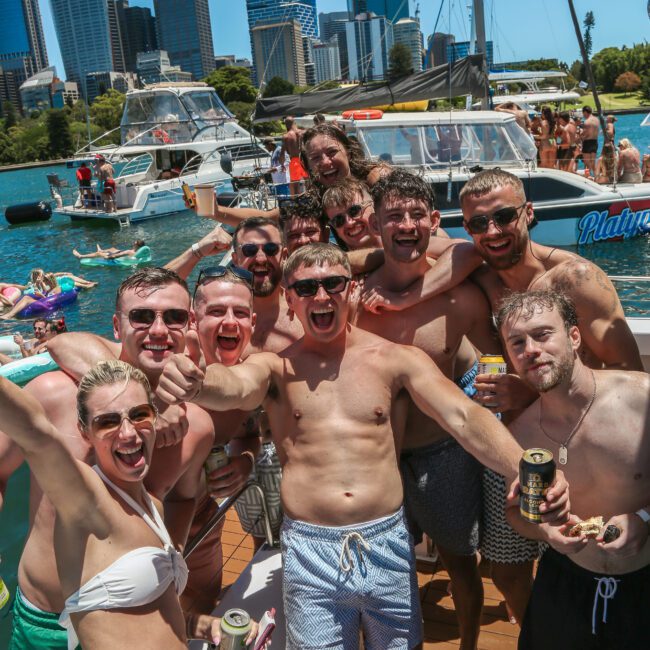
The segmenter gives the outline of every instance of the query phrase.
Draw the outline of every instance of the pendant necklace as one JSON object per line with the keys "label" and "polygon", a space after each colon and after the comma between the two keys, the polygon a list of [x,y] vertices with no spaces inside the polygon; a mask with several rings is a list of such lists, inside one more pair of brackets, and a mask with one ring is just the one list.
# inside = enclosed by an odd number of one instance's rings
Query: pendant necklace
{"label": "pendant necklace", "polygon": [[595,376],[592,369],[591,373],[593,384],[593,391],[589,402],[573,428],[566,439],[563,443],[557,443],[544,429],[542,423],[542,417],[541,400],[540,398],[539,419],[539,425],[540,429],[545,436],[557,444],[559,444],[559,451],[558,460],[561,465],[566,465],[568,461],[568,446],[571,440],[580,427],[584,419],[592,406],[596,396],[596,383]]}

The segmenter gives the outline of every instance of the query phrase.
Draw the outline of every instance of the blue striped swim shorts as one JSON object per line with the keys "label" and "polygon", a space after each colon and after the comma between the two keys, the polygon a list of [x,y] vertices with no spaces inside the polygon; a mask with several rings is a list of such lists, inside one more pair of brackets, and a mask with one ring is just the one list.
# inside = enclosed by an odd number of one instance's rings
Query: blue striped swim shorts
{"label": "blue striped swim shorts", "polygon": [[329,649],[357,650],[359,646],[359,631],[363,629],[365,650],[409,650],[422,641],[422,622],[412,539],[405,525],[403,508],[394,514],[375,521],[342,527],[325,527],[285,518],[282,525],[281,536],[284,573],[283,581],[284,603],[287,626],[287,650]]}

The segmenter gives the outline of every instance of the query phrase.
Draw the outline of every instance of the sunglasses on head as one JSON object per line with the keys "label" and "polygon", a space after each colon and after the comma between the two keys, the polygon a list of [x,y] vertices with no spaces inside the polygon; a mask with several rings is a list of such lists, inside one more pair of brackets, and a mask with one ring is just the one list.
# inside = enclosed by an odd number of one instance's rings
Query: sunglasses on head
{"label": "sunglasses on head", "polygon": [[338,294],[344,291],[351,277],[337,275],[324,278],[320,280],[310,279],[299,280],[288,286],[288,289],[293,289],[299,297],[311,297],[316,295],[321,285],[329,295]]}
{"label": "sunglasses on head", "polygon": [[500,229],[516,220],[518,217],[522,208],[526,206],[527,202],[523,202],[520,206],[514,207],[506,207],[496,211],[491,215],[475,215],[464,223],[469,233],[474,234],[482,234],[488,231],[490,220],[494,223],[496,227]]}
{"label": "sunglasses on head", "polygon": [[155,407],[149,403],[145,403],[140,405],[132,407],[128,411],[103,413],[93,418],[89,426],[90,430],[94,436],[100,439],[104,439],[116,435],[119,431],[124,420],[128,420],[135,429],[146,428],[153,428],[157,414]]}
{"label": "sunglasses on head", "polygon": [[188,324],[189,318],[189,310],[173,308],[164,310],[156,310],[148,308],[137,308],[129,311],[128,316],[129,322],[134,329],[145,329],[153,325],[158,315],[160,315],[164,323],[168,329],[182,329]]}
{"label": "sunglasses on head", "polygon": [[209,280],[225,276],[228,272],[245,281],[250,288],[252,288],[253,282],[253,274],[247,270],[232,264],[225,266],[215,266],[202,269],[198,277],[194,293],[196,294],[196,289]]}
{"label": "sunglasses on head", "polygon": [[274,256],[280,251],[280,245],[273,242],[268,242],[264,244],[254,244],[250,243],[241,245],[240,248],[243,255],[248,258],[255,257],[261,248],[263,252],[268,258]]}
{"label": "sunglasses on head", "polygon": [[346,223],[346,216],[354,220],[360,218],[363,212],[364,208],[372,203],[369,201],[361,204],[352,204],[345,212],[334,215],[329,222],[330,226],[334,228],[340,228]]}

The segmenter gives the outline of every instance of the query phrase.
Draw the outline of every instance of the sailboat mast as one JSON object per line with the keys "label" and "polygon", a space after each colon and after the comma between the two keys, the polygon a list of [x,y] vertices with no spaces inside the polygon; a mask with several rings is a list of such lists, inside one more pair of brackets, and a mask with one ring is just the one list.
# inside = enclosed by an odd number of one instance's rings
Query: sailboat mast
{"label": "sailboat mast", "polygon": [[595,80],[588,56],[586,51],[579,24],[573,3],[573,0],[568,0],[569,7],[573,23],[580,49],[582,58],[592,91],[602,131],[604,135],[606,131],[605,117],[601,106],[599,97],[597,92]]}
{"label": "sailboat mast", "polygon": [[489,87],[487,79],[489,71],[487,69],[487,53],[485,27],[484,11],[483,0],[473,0],[473,19],[476,32],[476,53],[482,54],[484,59],[486,70],[485,78],[486,82],[485,96],[481,100],[481,107],[484,111],[488,108],[489,96]]}

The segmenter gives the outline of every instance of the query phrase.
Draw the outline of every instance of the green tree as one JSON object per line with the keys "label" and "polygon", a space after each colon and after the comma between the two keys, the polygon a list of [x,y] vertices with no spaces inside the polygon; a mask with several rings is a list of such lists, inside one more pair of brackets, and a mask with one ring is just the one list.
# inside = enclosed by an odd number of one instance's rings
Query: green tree
{"label": "green tree", "polygon": [[640,91],[643,99],[650,101],[650,75],[648,75],[643,78],[641,87]]}
{"label": "green tree", "polygon": [[630,92],[637,91],[640,87],[642,82],[640,77],[634,72],[628,71],[619,75],[614,82],[614,87],[618,90],[622,90],[626,96]]}
{"label": "green tree", "polygon": [[595,25],[595,19],[594,15],[592,11],[588,11],[585,15],[584,22],[583,20],[584,34],[583,39],[586,52],[588,58],[590,59],[592,51],[593,44],[591,34],[592,29]]}
{"label": "green tree", "polygon": [[5,101],[3,104],[3,109],[5,117],[5,121],[4,126],[5,132],[8,132],[10,128],[16,126],[18,121],[17,117],[17,113],[15,108],[13,104],[9,101]]}
{"label": "green tree", "polygon": [[101,127],[106,131],[110,131],[120,125],[125,99],[125,95],[114,89],[109,89],[107,92],[97,97],[90,107],[90,115],[93,122]]}
{"label": "green tree", "polygon": [[49,148],[50,154],[53,158],[70,156],[73,152],[73,144],[69,121],[67,113],[62,109],[54,109],[47,112],[46,123],[49,140]]}
{"label": "green tree", "polygon": [[231,102],[238,102],[249,103],[254,102],[257,94],[256,90],[252,83],[248,69],[242,67],[232,66],[225,66],[212,72],[204,81],[214,88],[224,103],[230,107]]}
{"label": "green tree", "polygon": [[269,80],[264,89],[263,94],[263,98],[269,98],[286,95],[290,95],[294,94],[295,87],[292,83],[278,76],[275,76]]}
{"label": "green tree", "polygon": [[401,43],[396,43],[391,49],[389,53],[389,58],[388,81],[392,82],[409,75],[413,73],[413,69],[411,53],[408,47]]}

